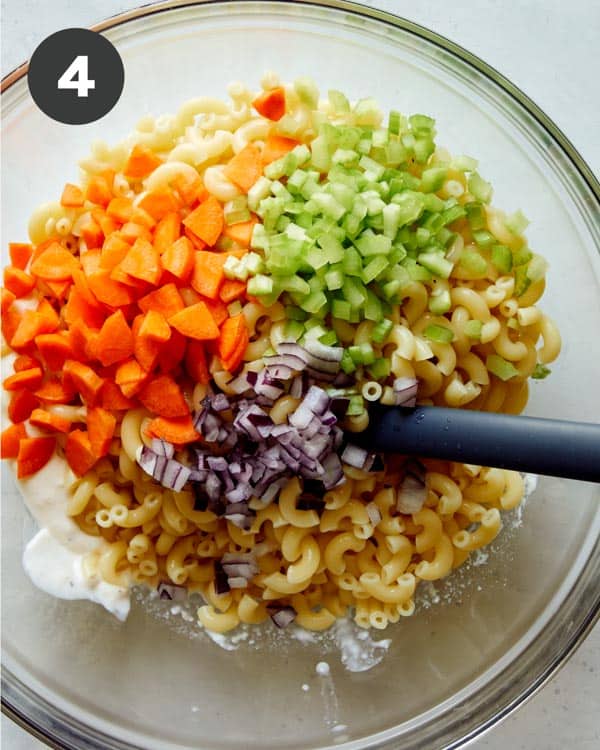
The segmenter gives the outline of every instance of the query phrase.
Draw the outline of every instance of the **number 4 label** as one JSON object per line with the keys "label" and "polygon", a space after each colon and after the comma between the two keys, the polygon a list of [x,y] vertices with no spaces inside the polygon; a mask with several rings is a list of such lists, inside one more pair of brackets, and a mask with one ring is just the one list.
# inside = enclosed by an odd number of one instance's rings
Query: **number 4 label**
{"label": "number 4 label", "polygon": [[90,89],[95,89],[95,81],[88,78],[88,55],[79,55],[78,54],[58,80],[58,89],[66,89],[77,90],[78,97],[88,97]]}

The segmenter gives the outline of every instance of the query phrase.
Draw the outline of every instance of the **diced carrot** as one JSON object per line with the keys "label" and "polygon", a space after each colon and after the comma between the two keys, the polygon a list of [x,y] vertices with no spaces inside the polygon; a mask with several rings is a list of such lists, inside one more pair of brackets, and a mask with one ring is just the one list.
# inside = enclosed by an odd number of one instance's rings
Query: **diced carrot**
{"label": "diced carrot", "polygon": [[140,179],[146,177],[164,161],[159,157],[149,148],[143,145],[136,144],[130,153],[124,168],[124,174],[128,177],[135,179]]}
{"label": "diced carrot", "polygon": [[109,216],[105,210],[100,208],[96,208],[91,211],[92,217],[100,228],[104,237],[105,238],[109,236],[114,232],[118,230],[120,226],[120,222],[117,222],[113,217]]}
{"label": "diced carrot", "polygon": [[214,196],[210,196],[203,202],[183,220],[184,225],[188,228],[203,241],[212,246],[216,243],[223,229],[224,221],[223,206]]}
{"label": "diced carrot", "polygon": [[165,343],[148,338],[134,335],[134,356],[137,361],[145,371],[149,372],[154,369],[158,361],[159,356]]}
{"label": "diced carrot", "polygon": [[254,215],[250,220],[226,226],[224,230],[224,236],[232,240],[243,248],[248,248],[251,242],[253,230],[257,222],[257,218]]}
{"label": "diced carrot", "polygon": [[87,410],[87,420],[88,436],[93,453],[98,457],[102,457],[107,454],[113,437],[116,425],[116,418],[111,412],[100,407],[96,407]]}
{"label": "diced carrot", "polygon": [[158,221],[145,209],[138,205],[134,206],[134,210],[131,218],[131,222],[135,223],[150,230],[154,229]]}
{"label": "diced carrot", "polygon": [[225,370],[231,373],[235,372],[243,360],[244,355],[249,342],[249,335],[247,329],[245,329],[240,338],[236,347],[229,357],[223,360],[222,363]]}
{"label": "diced carrot", "polygon": [[93,452],[89,436],[87,431],[79,430],[73,430],[68,434],[65,447],[65,456],[68,464],[75,475],[79,477],[85,475],[95,464],[98,458]]}
{"label": "diced carrot", "polygon": [[29,419],[31,425],[54,432],[67,433],[71,427],[71,420],[46,411],[45,409],[38,408],[34,409]]}
{"label": "diced carrot", "polygon": [[91,177],[86,189],[86,199],[95,204],[105,207],[109,204],[113,197],[111,186],[106,178],[99,175]]}
{"label": "diced carrot", "polygon": [[115,233],[107,237],[103,244],[100,260],[100,267],[106,269],[111,270],[123,260],[131,248],[131,245]]}
{"label": "diced carrot", "polygon": [[209,340],[216,339],[219,335],[219,330],[209,310],[204,302],[200,302],[177,313],[169,319],[170,325],[187,337],[199,340]]}
{"label": "diced carrot", "polygon": [[168,247],[161,256],[161,260],[163,268],[181,281],[186,281],[193,269],[195,252],[191,242],[187,237],[182,236]]}
{"label": "diced carrot", "polygon": [[84,321],[80,319],[71,324],[68,330],[69,342],[74,353],[73,359],[77,359],[84,362],[87,358],[86,350],[89,339],[95,329],[88,327]]}
{"label": "diced carrot", "polygon": [[286,106],[285,93],[284,88],[280,86],[271,89],[264,92],[253,100],[252,105],[260,115],[272,121],[277,121],[281,119],[285,113]]}
{"label": "diced carrot", "polygon": [[164,316],[155,310],[149,310],[144,316],[137,335],[141,337],[146,337],[155,341],[163,343],[167,341],[171,335],[171,329]]}
{"label": "diced carrot", "polygon": [[183,445],[197,441],[200,437],[199,433],[195,429],[190,415],[174,418],[158,417],[152,420],[148,427],[148,434],[154,437],[159,438],[175,445]]}
{"label": "diced carrot", "polygon": [[29,418],[31,413],[39,404],[38,399],[29,390],[21,390],[13,393],[9,402],[8,409],[8,416],[13,423],[21,422]]}
{"label": "diced carrot", "polygon": [[8,343],[12,340],[16,332],[21,321],[21,313],[14,306],[3,312],[1,322],[1,328],[4,338]]}
{"label": "diced carrot", "polygon": [[180,417],[189,414],[190,410],[181,390],[173,378],[167,375],[161,375],[150,380],[138,393],[138,397],[142,404],[150,411],[160,416],[167,417]]}
{"label": "diced carrot", "polygon": [[90,288],[97,300],[111,307],[116,308],[131,304],[135,299],[135,293],[131,288],[110,278],[110,272],[106,271],[100,271],[88,276],[87,280]]}
{"label": "diced carrot", "polygon": [[[73,272],[73,283],[78,292],[87,304],[93,307],[100,309],[97,301],[90,289],[87,281],[86,274],[82,269]],[[101,254],[97,252],[98,260],[98,271]],[[88,251],[85,255],[89,255]]]}
{"label": "diced carrot", "polygon": [[75,396],[75,391],[57,378],[53,378],[44,382],[39,389],[35,391],[34,396],[41,401],[54,404],[68,404],[72,402]]}
{"label": "diced carrot", "polygon": [[207,244],[191,231],[189,227],[184,227],[184,234],[190,241],[196,250],[204,250],[207,246]]}
{"label": "diced carrot", "polygon": [[92,404],[97,398],[104,382],[103,378],[99,377],[92,368],[82,363],[75,360],[66,360],[63,371],[64,381],[67,386],[72,385],[82,398],[88,405]]}
{"label": "diced carrot", "polygon": [[147,282],[141,280],[129,275],[122,268],[120,264],[114,268],[110,273],[110,278],[113,280],[131,288],[132,292],[136,297],[147,292],[150,286]]}
{"label": "diced carrot", "polygon": [[101,390],[100,401],[102,408],[111,411],[127,410],[135,407],[135,401],[124,396],[119,387],[113,380],[107,378]]}
{"label": "diced carrot", "polygon": [[57,314],[47,300],[43,299],[40,303],[37,311],[25,310],[15,333],[10,342],[11,346],[16,349],[22,348],[30,344],[38,334],[51,333],[56,330],[59,324],[59,319]]}
{"label": "diced carrot", "polygon": [[187,338],[176,330],[172,330],[170,339],[161,346],[158,358],[158,366],[161,372],[166,373],[175,371],[184,358],[187,346]]}
{"label": "diced carrot", "polygon": [[225,278],[223,268],[227,258],[224,254],[220,254],[208,251],[200,251],[195,254],[194,263],[194,267],[191,280],[192,287],[200,294],[211,299],[216,299],[219,294],[220,288]]}
{"label": "diced carrot", "polygon": [[181,220],[178,212],[173,211],[164,215],[160,220],[156,226],[154,236],[154,245],[160,256],[179,238],[181,229]]}
{"label": "diced carrot", "polygon": [[33,248],[31,244],[27,243],[9,243],[9,254],[12,266],[25,270],[33,252]]}
{"label": "diced carrot", "polygon": [[107,366],[122,361],[131,357],[133,353],[133,334],[125,319],[123,312],[119,309],[107,318],[104,322],[95,343],[95,348],[96,356],[103,366]]}
{"label": "diced carrot", "polygon": [[235,280],[225,279],[220,290],[220,298],[225,304],[229,304],[244,297],[246,290],[246,284],[247,283]]}
{"label": "diced carrot", "polygon": [[208,384],[210,381],[210,375],[207,364],[205,348],[202,342],[193,340],[188,342],[185,361],[186,370],[194,383],[199,383]]}
{"label": "diced carrot", "polygon": [[238,346],[240,340],[247,331],[245,316],[241,313],[226,320],[221,327],[218,344],[218,354],[221,360],[227,360],[234,352]]}
{"label": "diced carrot", "polygon": [[122,197],[116,197],[111,200],[106,209],[107,215],[122,224],[123,224],[131,220],[134,212],[134,207],[130,199]]}
{"label": "diced carrot", "polygon": [[179,289],[182,298],[186,308],[197,303],[200,301],[206,301],[207,298],[203,298],[200,294],[190,287],[184,287]]}
{"label": "diced carrot", "polygon": [[115,375],[115,381],[120,388],[124,396],[130,398],[136,395],[143,386],[148,377],[148,372],[142,368],[140,364],[135,359],[131,359],[119,365]]}
{"label": "diced carrot", "polygon": [[37,389],[41,384],[43,375],[40,366],[24,370],[23,370],[5,378],[3,382],[3,388],[8,391],[17,391],[24,388],[33,391]]}
{"label": "diced carrot", "polygon": [[75,208],[84,206],[84,197],[83,192],[79,186],[69,183],[67,183],[64,188],[60,201],[61,205],[68,207],[73,207]]}
{"label": "diced carrot", "polygon": [[13,372],[19,372],[36,367],[40,367],[40,362],[35,358],[26,354],[16,357],[13,363]]}
{"label": "diced carrot", "polygon": [[48,289],[48,295],[53,297],[60,302],[61,302],[65,299],[72,284],[72,279],[62,281],[45,281],[39,280],[40,283],[44,283]]}
{"label": "diced carrot", "polygon": [[153,245],[146,240],[137,239],[123,260],[120,265],[121,270],[134,278],[141,280],[154,285],[158,285],[162,273],[162,269],[159,254]]}
{"label": "diced carrot", "polygon": [[101,248],[104,240],[104,235],[100,226],[96,220],[91,218],[81,226],[81,235],[86,244],[87,250]]}
{"label": "diced carrot", "polygon": [[180,197],[183,203],[188,206],[192,205],[198,198],[198,191],[200,187],[203,187],[201,179],[197,173],[191,176],[186,173],[179,173],[175,179],[171,182],[173,187]]}
{"label": "diced carrot", "polygon": [[284,156],[299,144],[297,140],[279,135],[273,134],[267,137],[262,153],[262,161],[264,165],[266,165]]}
{"label": "diced carrot", "polygon": [[8,310],[16,299],[16,295],[12,292],[5,288],[1,288],[1,311],[3,315]]}
{"label": "diced carrot", "polygon": [[120,231],[121,238],[131,245],[138,239],[143,239],[149,242],[152,242],[152,234],[148,228],[132,221],[123,225]]}
{"label": "diced carrot", "polygon": [[229,180],[237,185],[243,192],[247,192],[255,183],[262,174],[262,166],[261,153],[254,143],[248,143],[242,150],[233,157],[223,169],[223,173]]}
{"label": "diced carrot", "polygon": [[149,213],[157,221],[164,217],[167,213],[179,211],[179,204],[172,190],[166,186],[146,193],[137,205]]}
{"label": "diced carrot", "polygon": [[19,441],[22,439],[27,438],[27,433],[24,421],[17,424],[13,424],[8,427],[1,433],[0,448],[0,458],[17,458],[19,447]]}
{"label": "diced carrot", "polygon": [[218,298],[214,300],[203,298],[202,300],[207,307],[213,318],[218,328],[226,321],[229,316],[226,304]]}
{"label": "diced carrot", "polygon": [[17,477],[20,479],[32,475],[44,467],[48,462],[54,453],[56,442],[55,437],[39,437],[37,438],[22,438],[19,443],[19,449],[17,457]]}
{"label": "diced carrot", "polygon": [[[92,248],[94,249],[89,249],[82,255],[79,256],[84,274],[88,277],[101,270],[100,266],[101,252],[101,248]],[[78,274],[74,271],[73,278]]]}
{"label": "diced carrot", "polygon": [[178,290],[173,283],[169,283],[139,299],[138,304],[141,311],[146,313],[150,310],[154,310],[161,313],[167,320],[185,307]]}
{"label": "diced carrot", "polygon": [[79,262],[70,252],[57,243],[54,243],[38,256],[31,266],[31,270],[32,274],[45,280],[56,281],[64,281],[72,278],[73,271],[79,269]]}
{"label": "diced carrot", "polygon": [[30,275],[21,269],[9,266],[4,269],[4,286],[18,298],[26,296],[31,292],[35,285],[35,279]]}
{"label": "diced carrot", "polygon": [[78,286],[74,286],[71,290],[66,304],[63,308],[62,314],[67,325],[72,326],[77,321],[83,321],[89,328],[100,328],[106,316],[95,300],[92,306],[80,292]]}

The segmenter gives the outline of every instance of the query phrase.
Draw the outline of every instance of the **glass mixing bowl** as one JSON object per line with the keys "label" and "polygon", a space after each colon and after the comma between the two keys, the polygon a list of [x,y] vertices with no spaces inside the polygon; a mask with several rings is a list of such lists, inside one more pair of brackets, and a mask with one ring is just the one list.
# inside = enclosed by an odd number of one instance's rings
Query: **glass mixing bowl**
{"label": "glass mixing bowl", "polygon": [[[223,651],[208,640],[187,638],[137,605],[124,625],[91,603],[57,601],[34,588],[21,569],[21,552],[32,528],[9,473],[3,474],[3,701],[11,717],[56,746],[71,748],[161,748],[277,749],[456,746],[496,722],[535,691],[569,655],[595,621],[600,604],[600,495],[597,485],[543,478],[524,509],[522,527],[503,536],[486,566],[474,567],[460,578],[460,591],[449,604],[425,607],[385,632],[393,641],[383,662],[368,672],[349,674],[331,653],[331,677],[325,685],[314,670],[323,655],[317,644],[293,642],[264,652],[243,644],[236,652]],[[173,112],[181,101],[200,94],[224,96],[226,83],[239,78],[255,86],[265,69],[276,69],[285,80],[308,73],[325,89],[341,89],[353,97],[374,96],[386,107],[434,115],[441,145],[479,157],[481,173],[495,186],[495,204],[509,211],[522,207],[532,221],[528,234],[533,247],[547,256],[552,266],[543,306],[560,325],[566,345],[550,379],[533,385],[527,414],[585,420],[598,420],[600,369],[600,224],[598,184],[568,141],[527,98],[489,67],[451,43],[409,22],[344,2],[170,2],[113,18],[100,27],[121,52],[126,72],[124,93],[114,110],[99,122],[74,128],[48,120],[31,102],[23,68],[10,75],[4,83],[2,244],[24,237],[29,212],[36,204],[59,194],[65,181],[76,177],[76,160],[86,154],[92,139],[118,140],[146,113]],[[332,731],[331,710],[344,733]]]}

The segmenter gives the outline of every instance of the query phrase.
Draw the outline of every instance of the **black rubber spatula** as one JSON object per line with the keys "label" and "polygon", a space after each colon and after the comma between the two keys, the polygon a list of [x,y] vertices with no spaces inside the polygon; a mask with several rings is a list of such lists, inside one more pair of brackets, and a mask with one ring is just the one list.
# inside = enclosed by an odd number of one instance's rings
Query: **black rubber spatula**
{"label": "black rubber spatula", "polygon": [[359,443],[369,450],[449,460],[593,482],[600,482],[600,425],[439,407],[386,407],[372,404],[369,409],[370,423],[366,432],[348,438],[353,442]]}

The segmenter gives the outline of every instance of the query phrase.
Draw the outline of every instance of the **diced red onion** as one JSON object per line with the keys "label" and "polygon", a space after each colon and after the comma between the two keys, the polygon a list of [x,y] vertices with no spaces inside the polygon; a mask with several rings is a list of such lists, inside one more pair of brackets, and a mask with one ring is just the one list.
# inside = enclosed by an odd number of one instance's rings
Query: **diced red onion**
{"label": "diced red onion", "polygon": [[186,587],[167,582],[160,582],[157,588],[158,595],[161,600],[178,601],[185,601],[188,595]]}
{"label": "diced red onion", "polygon": [[284,628],[291,624],[295,619],[297,614],[296,610],[290,606],[277,608],[273,607],[267,607],[272,621],[279,629]]}
{"label": "diced red onion", "polygon": [[418,382],[416,378],[403,377],[396,378],[393,384],[394,398],[394,404],[409,407],[415,406],[418,388]]}
{"label": "diced red onion", "polygon": [[367,513],[372,524],[375,526],[382,520],[382,516],[379,507],[373,502],[367,503],[366,509]]}
{"label": "diced red onion", "polygon": [[427,487],[411,474],[407,474],[404,478],[397,493],[396,508],[398,512],[405,514],[411,514],[419,512],[423,507],[427,497]]}
{"label": "diced red onion", "polygon": [[219,561],[215,561],[214,566],[215,574],[214,585],[216,594],[219,595],[225,594],[229,592],[230,588],[227,575]]}
{"label": "diced red onion", "polygon": [[248,582],[246,578],[242,577],[231,577],[227,579],[231,589],[243,589],[248,587]]}
{"label": "diced red onion", "polygon": [[212,397],[211,403],[212,409],[218,412],[226,410],[230,408],[230,404],[227,396],[223,393],[219,393]]}
{"label": "diced red onion", "polygon": [[174,446],[171,444],[163,440],[153,438],[151,441],[150,448],[155,454],[169,458],[173,458],[174,454]]}
{"label": "diced red onion", "polygon": [[368,459],[368,452],[362,448],[349,443],[344,449],[341,456],[342,462],[352,467],[359,469],[363,469]]}

